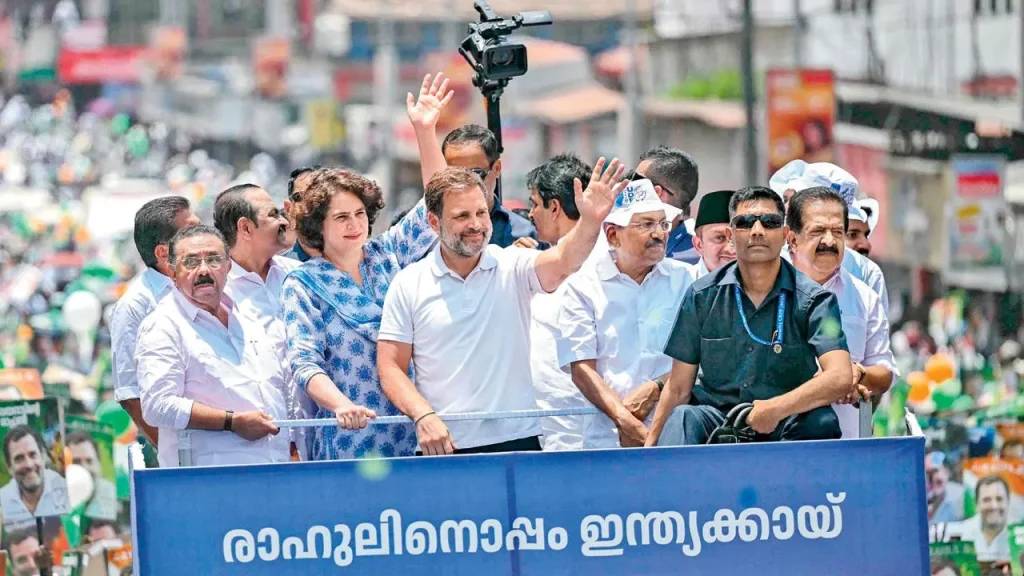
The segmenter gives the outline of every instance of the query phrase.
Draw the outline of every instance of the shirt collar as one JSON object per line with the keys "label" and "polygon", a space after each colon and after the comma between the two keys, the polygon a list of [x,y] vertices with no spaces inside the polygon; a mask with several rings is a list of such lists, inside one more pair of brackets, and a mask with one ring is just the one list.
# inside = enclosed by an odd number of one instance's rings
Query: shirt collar
{"label": "shirt collar", "polygon": [[[261,284],[265,283],[258,273],[252,272],[246,270],[233,259],[231,259],[231,269],[229,270],[227,280],[229,281],[242,278]],[[281,267],[277,260],[278,256],[273,256],[270,261],[268,271],[268,279],[275,267]]]}
{"label": "shirt collar", "polygon": [[[610,280],[623,273],[618,268],[615,261],[615,250],[609,247],[607,251],[596,258],[595,267],[599,278],[602,282]],[[654,266],[651,273],[659,273],[663,275],[670,275],[669,266],[666,256]]]}
{"label": "shirt collar", "polygon": [[155,269],[147,267],[142,274],[142,281],[158,301],[165,295],[174,287],[172,280]]}
{"label": "shirt collar", "polygon": [[[190,300],[179,290],[176,287],[173,291],[175,300],[181,311],[190,322],[195,322],[200,312],[203,311]],[[221,303],[230,313],[234,307],[233,301],[227,294],[222,294]]]}
{"label": "shirt collar", "polygon": [[[773,286],[772,290],[769,294],[769,298],[781,288],[790,292],[795,292],[795,270],[792,265],[782,258],[779,273]],[[733,261],[725,266],[725,271],[718,283],[719,286],[725,286],[730,284],[741,285],[738,275],[738,261]]]}
{"label": "shirt collar", "polygon": [[847,285],[848,281],[846,277],[845,277],[848,273],[840,266],[837,270],[822,286],[824,289],[837,293]]}
{"label": "shirt collar", "polygon": [[[430,266],[431,270],[435,276],[439,278],[447,274],[461,279],[459,275],[450,270],[444,261],[441,253],[442,247],[439,241],[431,255]],[[491,250],[486,245],[478,263],[476,269],[490,270],[497,266],[497,261],[491,253]]]}

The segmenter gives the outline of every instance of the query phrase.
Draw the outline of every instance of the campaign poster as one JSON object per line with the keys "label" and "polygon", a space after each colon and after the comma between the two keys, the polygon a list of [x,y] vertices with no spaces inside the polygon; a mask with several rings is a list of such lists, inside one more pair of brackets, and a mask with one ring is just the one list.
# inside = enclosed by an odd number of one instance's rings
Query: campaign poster
{"label": "campaign poster", "polygon": [[44,545],[50,552],[54,566],[61,566],[70,547],[66,533],[60,517],[54,516],[42,519],[42,541],[40,541],[40,532],[36,518],[18,522],[4,522],[3,529],[2,547],[12,574],[32,574],[38,568],[36,557]]}
{"label": "campaign poster", "polygon": [[89,518],[115,520],[118,515],[118,499],[114,458],[114,430],[110,425],[80,416],[66,416],[67,438],[65,444],[71,455],[72,463],[83,467],[89,472],[93,480],[93,492],[85,509],[85,516]]}
{"label": "campaign poster", "polygon": [[[987,457],[967,459],[963,464],[963,481],[965,496],[965,519],[963,523],[965,532],[971,533],[976,532],[981,524],[998,524],[1006,526],[1024,521],[1024,460]],[[990,559],[980,558],[983,562]]]}
{"label": "campaign poster", "polygon": [[834,149],[833,128],[836,110],[835,77],[832,70],[816,69],[772,69],[767,71],[766,84],[766,119],[768,140],[769,174],[773,173],[792,160],[802,159],[809,163],[834,161]]}
{"label": "campaign poster", "polygon": [[17,523],[40,517],[60,516],[69,513],[69,497],[65,476],[62,411],[58,401],[52,397],[39,400],[0,402],[0,443],[4,455],[0,462],[0,509],[4,524]]}
{"label": "campaign poster", "polygon": [[1009,525],[1008,530],[1010,551],[1011,573],[1014,576],[1024,576],[1024,568],[1021,567],[1024,565],[1024,523]]}
{"label": "campaign poster", "polygon": [[1007,272],[1005,258],[1009,241],[1006,225],[1008,209],[1003,191],[1006,179],[1005,157],[974,155],[958,155],[951,159],[951,200],[947,205],[947,247],[942,279],[949,285],[989,291],[1005,291],[1007,284]]}
{"label": "campaign poster", "polygon": [[974,543],[970,542],[959,541],[958,542],[936,543],[930,545],[931,576],[984,576],[976,558]]}
{"label": "campaign poster", "polygon": [[0,401],[27,400],[38,400],[44,397],[43,385],[39,371],[33,368],[10,368],[8,369],[0,369]]}

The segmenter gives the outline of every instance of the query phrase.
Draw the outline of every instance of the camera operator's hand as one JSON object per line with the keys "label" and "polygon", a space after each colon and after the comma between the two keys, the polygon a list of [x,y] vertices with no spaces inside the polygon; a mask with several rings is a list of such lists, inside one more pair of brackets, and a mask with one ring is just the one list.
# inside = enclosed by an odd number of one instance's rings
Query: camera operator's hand
{"label": "camera operator's hand", "polygon": [[439,119],[441,111],[450,101],[454,95],[454,91],[448,91],[449,79],[445,78],[443,73],[438,73],[435,78],[428,74],[424,78],[417,100],[411,92],[407,94],[407,113],[415,129],[434,129]]}

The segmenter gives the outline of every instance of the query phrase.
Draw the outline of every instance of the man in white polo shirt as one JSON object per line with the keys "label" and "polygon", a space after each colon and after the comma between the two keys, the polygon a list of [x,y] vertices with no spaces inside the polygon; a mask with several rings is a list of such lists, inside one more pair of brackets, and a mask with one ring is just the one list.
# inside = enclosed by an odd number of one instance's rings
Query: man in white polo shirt
{"label": "man in white polo shirt", "polygon": [[606,220],[604,228],[610,248],[588,263],[567,281],[558,320],[562,330],[558,345],[559,362],[585,397],[604,413],[586,419],[584,430],[584,448],[643,447],[651,414],[635,414],[623,400],[652,380],[661,387],[671,371],[673,359],[664,353],[665,344],[674,324],[684,292],[694,280],[694,267],[681,261],[666,258],[666,243],[673,223],[682,210],[661,202],[649,180],[632,181]]}
{"label": "man in white polo shirt", "polygon": [[853,386],[859,394],[849,396],[834,407],[844,438],[859,438],[858,410],[852,405],[861,399],[879,398],[890,388],[896,368],[890,347],[888,325],[879,296],[865,284],[851,275],[841,264],[846,248],[844,240],[848,225],[848,207],[840,194],[828,187],[815,187],[799,191],[791,197],[786,217],[790,232],[787,239],[794,266],[824,288],[835,294],[839,304],[842,328],[847,340],[853,368]]}
{"label": "man in white polo shirt", "polygon": [[[489,245],[491,226],[482,180],[467,169],[449,168],[432,176],[425,194],[430,223],[441,239],[431,254],[397,274],[385,298],[378,340],[378,367],[384,394],[405,414],[414,419],[420,452],[429,455],[540,450],[540,427],[535,419],[500,419],[452,423],[450,428],[436,415],[445,413],[518,411],[536,408],[530,368],[530,303],[534,294],[554,291],[571,274],[577,271],[592,251],[604,221],[625,183],[620,181],[624,170],[616,158],[606,169],[603,157],[596,165],[585,192],[578,178],[574,183],[579,221],[558,245],[543,252],[512,247],[504,249]],[[415,368],[415,384],[407,377],[410,361]]]}

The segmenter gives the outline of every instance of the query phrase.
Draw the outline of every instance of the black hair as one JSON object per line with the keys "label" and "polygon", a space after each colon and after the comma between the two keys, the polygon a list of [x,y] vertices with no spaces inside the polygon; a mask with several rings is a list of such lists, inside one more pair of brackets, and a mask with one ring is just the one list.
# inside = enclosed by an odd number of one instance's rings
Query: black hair
{"label": "black hair", "polygon": [[14,559],[11,550],[17,545],[30,539],[36,539],[39,544],[42,545],[37,534],[35,529],[24,529],[20,530],[14,531],[6,538],[8,551],[12,561]]}
{"label": "black hair", "polygon": [[309,166],[297,168],[291,171],[287,185],[287,196],[290,201],[295,202],[301,198],[295,196],[294,187],[297,179],[304,174],[318,170],[323,167],[320,165],[312,165],[314,166]]}
{"label": "black hair", "polygon": [[146,267],[156,269],[158,262],[155,252],[156,247],[162,244],[167,244],[177,231],[175,220],[182,211],[190,209],[190,204],[187,198],[179,196],[168,196],[149,201],[140,208],[135,215],[133,236],[135,245]]}
{"label": "black hair", "polygon": [[228,188],[220,193],[215,200],[214,211],[214,224],[227,243],[228,248],[233,247],[237,240],[237,224],[239,219],[246,218],[253,222],[254,226],[259,227],[258,218],[255,208],[245,198],[246,192],[252,189],[261,189],[256,184],[240,184]]}
{"label": "black hair", "polygon": [[497,140],[493,132],[482,126],[474,124],[469,124],[457,128],[449,133],[445,138],[442,144],[442,154],[444,155],[450,146],[454,146],[458,147],[474,143],[480,145],[491,166],[495,164],[500,157],[500,153]]}
{"label": "black hair", "polygon": [[389,227],[394,227],[408,214],[409,210],[401,210],[393,217],[389,224]]}
{"label": "black hair", "polygon": [[177,246],[181,241],[186,239],[204,235],[211,235],[216,237],[222,244],[226,254],[228,251],[228,245],[223,235],[215,228],[205,225],[192,225],[184,228],[174,235],[169,244],[169,261],[172,266],[176,263],[177,256],[176,252]]}
{"label": "black hair", "polygon": [[1005,479],[998,475],[992,475],[986,476],[978,480],[975,489],[975,501],[980,502],[980,492],[981,488],[988,485],[1001,484],[1008,498],[1011,494],[1008,482]]}
{"label": "black hair", "polygon": [[684,214],[689,214],[691,204],[698,193],[699,181],[699,172],[697,164],[690,155],[681,150],[660,145],[643,153],[639,162],[649,161],[650,165],[645,170],[644,176],[663,185],[671,187],[672,194],[678,198],[679,208],[683,209]]}
{"label": "black hair", "polygon": [[45,458],[46,454],[46,446],[39,432],[26,425],[21,425],[13,428],[8,431],[4,438],[3,445],[4,458],[7,465],[11,466],[9,445],[13,443],[30,436],[34,438],[40,451],[41,455]]}
{"label": "black hair", "polygon": [[543,206],[547,208],[551,200],[558,200],[567,217],[574,221],[579,220],[580,215],[575,202],[574,180],[578,178],[583,182],[588,182],[592,174],[592,169],[573,153],[559,154],[527,175],[529,188],[535,189],[542,200]]}
{"label": "black hair", "polygon": [[99,448],[95,440],[91,434],[81,431],[75,431],[68,434],[64,444],[68,447],[84,443],[88,443],[92,445],[98,456],[99,454]]}
{"label": "black hair", "polygon": [[849,227],[849,208],[841,195],[832,189],[824,186],[817,186],[798,191],[791,197],[786,214],[786,223],[793,232],[802,233],[804,224],[804,212],[806,205],[816,202],[831,202],[838,203],[843,209],[843,223],[844,233]]}
{"label": "black hair", "polygon": [[738,190],[732,196],[729,203],[729,210],[730,218],[734,217],[737,209],[740,204],[765,200],[773,202],[775,205],[779,214],[785,216],[786,213],[785,206],[781,197],[770,189],[762,186],[748,186]]}

